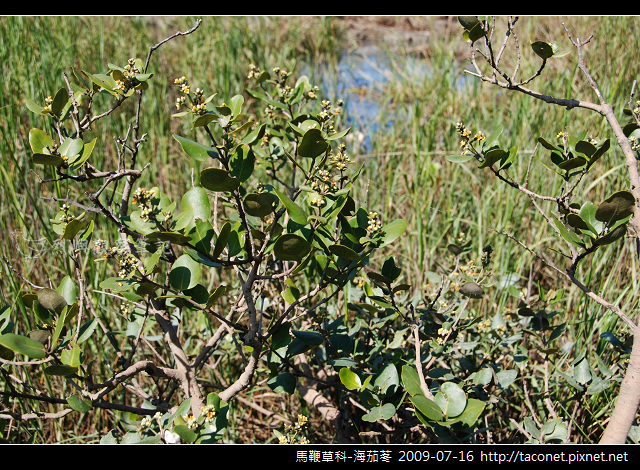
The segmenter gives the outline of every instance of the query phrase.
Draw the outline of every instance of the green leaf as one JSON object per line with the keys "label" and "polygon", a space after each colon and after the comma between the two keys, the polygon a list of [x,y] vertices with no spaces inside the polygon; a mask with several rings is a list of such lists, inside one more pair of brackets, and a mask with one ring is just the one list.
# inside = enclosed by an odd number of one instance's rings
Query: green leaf
{"label": "green leaf", "polygon": [[218,287],[210,294],[210,295],[207,302],[206,303],[206,307],[204,308],[208,309],[212,307],[229,289],[226,285],[222,285]]}
{"label": "green leaf", "polygon": [[602,246],[610,244],[625,236],[627,231],[627,225],[623,224],[610,231],[605,235],[595,240],[594,243],[596,245]]}
{"label": "green leaf", "polygon": [[65,106],[70,99],[69,94],[66,88],[60,88],[56,93],[51,104],[51,113],[59,117]]}
{"label": "green leaf", "polygon": [[467,404],[467,397],[463,390],[456,384],[452,382],[444,382],[440,388],[440,390],[436,395],[434,400],[440,407],[444,415],[448,418],[453,418],[461,414],[464,410]]}
{"label": "green leaf", "polygon": [[379,374],[374,381],[374,385],[380,388],[381,392],[387,396],[393,395],[396,391],[400,383],[400,380],[395,364],[391,363],[388,363]]}
{"label": "green leaf", "polygon": [[342,367],[344,368],[340,369],[339,376],[342,383],[348,390],[358,390],[362,387],[362,383],[360,378],[357,374],[352,371],[347,367]]}
{"label": "green leaf", "polygon": [[229,162],[230,172],[231,176],[236,177],[241,182],[246,181],[252,174],[254,170],[255,157],[252,150],[250,149],[248,145],[239,145],[232,155]]}
{"label": "green leaf", "polygon": [[562,153],[562,150],[557,146],[549,142],[542,137],[538,137],[538,142],[545,148],[552,151],[556,151]]}
{"label": "green leaf", "polygon": [[554,223],[560,232],[561,236],[567,241],[572,244],[580,248],[584,248],[585,246],[584,242],[575,233],[571,232],[558,220],[554,220]]}
{"label": "green leaf", "polygon": [[484,162],[477,168],[483,168],[490,167],[508,155],[508,153],[504,150],[498,148],[496,149],[492,149],[486,152]]}
{"label": "green leaf", "polygon": [[65,349],[61,354],[60,359],[62,363],[71,367],[78,367],[82,364],[81,358],[82,352],[80,348],[77,344],[73,344],[72,350]]}
{"label": "green leaf", "polygon": [[0,344],[13,351],[27,356],[34,359],[42,359],[46,357],[46,351],[43,344],[30,338],[24,336],[11,333],[0,335]]}
{"label": "green leaf", "polygon": [[378,420],[387,420],[391,418],[395,415],[396,411],[395,406],[391,403],[386,403],[384,405],[372,408],[368,414],[362,416],[362,420],[369,422],[374,422]]}
{"label": "green leaf", "polygon": [[35,164],[60,167],[65,163],[63,158],[57,155],[45,154],[41,154],[37,153],[33,155],[32,159]]}
{"label": "green leaf", "polygon": [[169,276],[169,280],[170,284],[174,289],[182,291],[190,289],[196,286],[200,282],[201,274],[200,264],[195,261],[187,254],[186,254],[179,257],[172,266]]}
{"label": "green leaf", "polygon": [[298,154],[303,157],[314,158],[324,153],[328,147],[327,141],[323,138],[322,133],[319,129],[313,128],[315,129],[309,129],[304,135],[298,149]]}
{"label": "green leaf", "polygon": [[297,204],[275,188],[274,191],[280,200],[284,205],[290,218],[296,223],[304,226],[308,225],[308,214]]}
{"label": "green leaf", "polygon": [[286,393],[290,395],[294,393],[296,388],[296,378],[290,373],[286,373],[286,372],[273,377],[267,381],[267,385],[276,393]]}
{"label": "green leaf", "polygon": [[82,154],[78,159],[78,157],[74,158],[70,158],[68,162],[70,170],[76,170],[81,168],[82,166],[90,157],[97,141],[97,138],[95,138],[91,141],[83,145],[83,149]]}
{"label": "green leaf", "polygon": [[584,385],[591,381],[592,377],[588,360],[584,358],[575,366],[574,371],[574,378],[577,383]]}
{"label": "green leaf", "polygon": [[36,103],[34,100],[28,98],[26,99],[25,100],[25,104],[28,109],[35,114],[44,115],[49,114],[47,113],[43,113],[44,109],[44,107]]}
{"label": "green leaf", "polygon": [[84,144],[82,139],[75,139],[67,138],[60,146],[58,150],[59,154],[66,157],[71,160],[82,151]]}
{"label": "green leaf", "polygon": [[486,405],[484,401],[472,398],[467,399],[467,404],[463,413],[458,416],[454,421],[461,423],[467,427],[470,428],[474,426],[478,420],[484,409]]}
{"label": "green leaf", "polygon": [[439,405],[434,401],[427,398],[423,394],[418,394],[409,398],[417,410],[430,420],[437,421],[441,421],[443,417],[442,411]]}
{"label": "green leaf", "polygon": [[474,282],[467,282],[458,290],[463,295],[467,297],[476,299],[480,299],[484,297],[484,293],[483,289],[479,285]]}
{"label": "green leaf", "polygon": [[468,154],[466,155],[451,155],[444,157],[448,160],[454,163],[464,163],[469,161],[474,158],[474,154]]}
{"label": "green leaf", "polygon": [[192,238],[176,232],[154,232],[146,235],[146,241],[156,242],[165,241],[173,244],[182,245],[188,245]]}
{"label": "green leaf", "polygon": [[342,245],[329,245],[329,251],[333,254],[344,260],[352,262],[358,262],[362,259],[360,255],[350,248],[346,246]]}
{"label": "green leaf", "polygon": [[189,443],[195,442],[198,437],[198,435],[196,432],[185,425],[176,425],[173,429],[174,432],[179,435],[182,441]]}
{"label": "green leaf", "polygon": [[458,20],[461,25],[462,25],[464,29],[469,30],[470,30],[479,23],[480,23],[480,21],[477,16],[457,16]]}
{"label": "green leaf", "polygon": [[546,42],[541,41],[537,41],[533,43],[532,42],[531,46],[533,50],[538,56],[544,60],[552,57],[554,52],[552,45]]}
{"label": "green leaf", "polygon": [[600,221],[611,224],[616,221],[623,219],[633,214],[635,209],[635,199],[632,193],[628,191],[618,191],[612,195],[600,204],[595,214],[595,218]]}
{"label": "green leaf", "polygon": [[227,244],[232,228],[231,224],[227,221],[220,230],[220,234],[219,234],[213,250],[212,258],[217,260],[222,253]]}
{"label": "green leaf", "polygon": [[497,385],[502,388],[506,388],[512,383],[513,383],[517,376],[517,370],[514,369],[510,370],[505,370],[501,371],[496,374],[498,381]]}
{"label": "green leaf", "polygon": [[486,35],[486,31],[484,29],[482,22],[478,22],[477,24],[470,29],[468,33],[468,37],[469,39],[472,43],[485,36]]}
{"label": "green leaf", "polygon": [[52,312],[61,313],[63,309],[67,306],[67,302],[64,297],[54,290],[47,288],[43,288],[38,291],[38,301],[43,307]]}
{"label": "green leaf", "polygon": [[407,222],[402,219],[398,219],[382,227],[382,234],[375,235],[375,239],[382,241],[378,247],[380,248],[390,244],[397,238],[406,230],[407,226]]}
{"label": "green leaf", "polygon": [[274,204],[277,200],[276,196],[270,193],[249,193],[245,198],[243,202],[245,211],[248,215],[259,217],[265,217],[274,211]]}
{"label": "green leaf", "polygon": [[36,128],[32,128],[29,132],[29,142],[33,153],[40,154],[44,153],[47,154],[51,153],[47,149],[47,147],[53,147],[55,144],[54,140],[50,137],[45,132],[41,130]]}
{"label": "green leaf", "polygon": [[241,109],[244,102],[244,97],[241,95],[235,95],[230,99],[229,106],[231,113],[235,116],[241,114]]}
{"label": "green leaf", "polygon": [[214,158],[218,158],[218,153],[216,149],[185,138],[177,135],[173,134],[173,136],[180,144],[185,153],[191,157],[198,161],[204,161],[209,157]]}
{"label": "green leaf", "polygon": [[326,141],[331,141],[339,139],[345,136],[350,132],[351,128],[352,127],[350,127],[345,130],[338,132],[327,137]]}
{"label": "green leaf", "polygon": [[410,396],[414,396],[423,394],[420,384],[419,376],[416,370],[413,366],[405,364],[402,368],[401,375],[403,386]]}
{"label": "green leaf", "polygon": [[231,192],[237,189],[240,185],[241,181],[235,177],[229,175],[226,170],[219,168],[207,168],[200,173],[200,181],[203,187],[212,191],[218,192]]}
{"label": "green leaf", "polygon": [[83,413],[89,412],[92,408],[91,404],[76,395],[72,395],[67,398],[67,402],[70,407],[76,411]]}
{"label": "green leaf", "polygon": [[590,167],[603,155],[607,152],[610,147],[610,139],[606,139],[601,146],[598,147],[596,151],[591,157],[588,163],[588,167]]}
{"label": "green leaf", "polygon": [[61,376],[65,377],[74,375],[78,371],[78,367],[74,367],[66,365],[54,365],[45,368],[43,372],[47,375],[56,376]]}
{"label": "green leaf", "polygon": [[211,216],[211,208],[209,198],[205,190],[200,186],[195,186],[184,194],[182,198],[182,207],[184,212],[186,207],[190,206],[194,209],[193,219],[200,219],[207,222]]}
{"label": "green leaf", "polygon": [[311,346],[318,346],[322,344],[324,340],[323,336],[320,333],[311,331],[298,331],[292,330],[291,333],[298,339],[304,343]]}

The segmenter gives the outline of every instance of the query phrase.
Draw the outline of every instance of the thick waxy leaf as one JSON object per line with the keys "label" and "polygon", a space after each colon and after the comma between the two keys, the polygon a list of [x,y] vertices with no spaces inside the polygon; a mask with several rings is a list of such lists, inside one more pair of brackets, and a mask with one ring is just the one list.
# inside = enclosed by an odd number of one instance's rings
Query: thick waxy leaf
{"label": "thick waxy leaf", "polygon": [[218,153],[216,149],[207,146],[183,137],[173,134],[173,136],[180,144],[185,153],[191,157],[199,161],[204,161],[209,157],[214,158],[218,158]]}
{"label": "thick waxy leaf", "polygon": [[610,139],[606,139],[601,146],[597,148],[596,152],[592,155],[588,163],[589,167],[593,165],[610,147]]}
{"label": "thick waxy leaf", "polygon": [[419,377],[415,367],[406,364],[402,366],[401,376],[403,385],[405,389],[409,394],[411,396],[421,395],[422,393]]}
{"label": "thick waxy leaf", "polygon": [[458,16],[458,20],[461,25],[462,25],[464,29],[469,30],[471,30],[476,24],[480,23],[480,21],[477,16]]}
{"label": "thick waxy leaf", "polygon": [[363,416],[362,420],[370,422],[374,422],[378,420],[387,420],[391,418],[395,415],[396,411],[395,406],[391,403],[387,403],[377,407],[372,408],[368,414]]}
{"label": "thick waxy leaf", "polygon": [[308,225],[308,215],[300,206],[290,199],[285,195],[276,189],[274,190],[280,200],[284,205],[291,219],[298,224],[303,225]]}
{"label": "thick waxy leaf", "polygon": [[409,398],[417,410],[421,413],[427,418],[434,421],[441,421],[443,418],[441,407],[435,402],[427,398],[422,394],[418,394]]}
{"label": "thick waxy leaf", "polygon": [[183,291],[193,288],[200,282],[201,274],[200,264],[188,255],[183,255],[175,261],[170,271],[169,280],[171,286],[177,290]]}
{"label": "thick waxy leaf", "polygon": [[600,204],[596,212],[595,217],[598,220],[610,224],[614,222],[625,218],[633,214],[635,209],[635,199],[632,193],[628,191],[620,191],[615,193]]}
{"label": "thick waxy leaf", "polygon": [[382,235],[376,235],[376,240],[381,240],[379,247],[383,247],[391,243],[402,234],[406,230],[407,226],[407,222],[402,219],[398,219],[382,227]]}
{"label": "thick waxy leaf", "polygon": [[602,237],[594,241],[594,245],[605,245],[610,244],[619,239],[625,236],[627,231],[627,226],[628,225],[624,224],[617,227]]}
{"label": "thick waxy leaf", "polygon": [[323,138],[322,133],[319,129],[309,129],[304,135],[298,149],[298,154],[303,157],[314,158],[324,153],[328,147],[327,141]]}
{"label": "thick waxy leaf", "polygon": [[28,337],[11,333],[0,335],[0,345],[1,345],[13,351],[27,356],[34,359],[42,359],[46,357],[46,351],[43,344]]}
{"label": "thick waxy leaf", "polygon": [[37,153],[33,155],[32,159],[35,164],[60,167],[65,163],[64,159],[60,156],[48,154],[41,154]]}
{"label": "thick waxy leaf", "polygon": [[562,152],[562,150],[557,146],[549,142],[542,137],[538,137],[538,142],[544,147],[549,150],[554,151]]}
{"label": "thick waxy leaf", "polygon": [[191,237],[183,235],[179,233],[175,232],[155,232],[147,235],[146,238],[149,241],[155,242],[162,241],[166,241],[174,244],[183,245],[187,245],[191,241]]}
{"label": "thick waxy leaf", "polygon": [[464,163],[469,161],[474,158],[474,155],[470,154],[466,154],[468,155],[451,155],[444,157],[448,160],[454,163]]}
{"label": "thick waxy leaf", "polygon": [[501,149],[493,149],[486,152],[485,156],[485,160],[478,168],[490,167],[508,155],[508,152]]}
{"label": "thick waxy leaf", "polygon": [[576,158],[571,158],[562,162],[558,164],[558,167],[566,171],[571,170],[582,167],[587,164],[587,160],[581,157],[574,157]]}
{"label": "thick waxy leaf", "polygon": [[226,246],[229,239],[232,228],[231,224],[227,221],[220,230],[220,233],[216,241],[212,255],[212,258],[217,259],[223,251]]}
{"label": "thick waxy leaf", "polygon": [[546,42],[541,41],[537,41],[533,43],[532,42],[531,46],[534,52],[540,57],[545,60],[552,57],[554,52],[552,45]]}
{"label": "thick waxy leaf", "polygon": [[276,393],[282,393],[284,392],[290,394],[290,395],[294,393],[296,388],[296,378],[290,373],[286,372],[273,377],[267,381],[267,385]]}
{"label": "thick waxy leaf", "polygon": [[469,30],[467,36],[468,38],[472,43],[485,36],[486,35],[486,31],[484,29],[482,22],[479,22]]}
{"label": "thick waxy leaf", "polygon": [[343,245],[332,245],[328,247],[330,252],[340,258],[348,261],[357,262],[362,261],[360,255],[350,248]]}
{"label": "thick waxy leaf", "polygon": [[38,302],[44,307],[48,310],[60,314],[67,305],[67,303],[64,297],[54,290],[47,288],[45,288],[38,291]]}
{"label": "thick waxy leaf", "polygon": [[55,143],[52,138],[48,136],[45,132],[39,129],[34,128],[29,131],[29,140],[31,148],[34,153],[42,153],[49,154],[47,147],[53,147]]}
{"label": "thick waxy leaf", "polygon": [[591,157],[596,151],[597,149],[594,145],[587,141],[581,140],[575,144],[575,151],[578,152],[585,154],[587,157]]}
{"label": "thick waxy leaf", "polygon": [[477,284],[473,282],[466,282],[459,290],[461,294],[467,297],[476,299],[480,299],[484,297],[484,292],[482,288]]}
{"label": "thick waxy leaf", "polygon": [[435,396],[434,400],[440,407],[444,415],[448,418],[452,418],[461,414],[465,409],[467,402],[467,397],[463,390],[456,384],[452,382],[445,382],[441,387],[439,392]]}
{"label": "thick waxy leaf", "polygon": [[560,232],[561,236],[567,241],[575,246],[580,248],[584,248],[585,244],[579,236],[572,232],[567,229],[562,222],[558,220],[554,220],[554,223]]}
{"label": "thick waxy leaf", "polygon": [[55,376],[70,376],[74,374],[78,371],[79,368],[66,365],[54,365],[48,367],[44,369],[44,373],[48,375]]}
{"label": "thick waxy leaf", "polygon": [[284,234],[278,238],[274,246],[274,253],[277,258],[287,261],[302,261],[311,249],[311,245],[303,238],[296,234]]}
{"label": "thick waxy leaf", "polygon": [[228,192],[232,192],[240,186],[240,180],[235,177],[229,175],[226,170],[218,168],[209,168],[202,171],[200,177],[200,181],[203,187],[212,191]]}
{"label": "thick waxy leaf", "polygon": [[72,395],[67,398],[67,402],[70,407],[76,411],[83,413],[89,412],[92,408],[91,404],[76,395]]}
{"label": "thick waxy leaf", "polygon": [[240,145],[233,154],[229,162],[230,170],[231,168],[230,174],[241,182],[246,181],[251,175],[254,169],[255,157],[248,145]]}
{"label": "thick waxy leaf", "polygon": [[184,194],[182,198],[182,203],[183,211],[189,206],[193,207],[194,212],[193,215],[194,219],[201,219],[205,221],[209,220],[211,213],[211,208],[208,196],[205,190],[199,186],[195,186]]}
{"label": "thick waxy leaf", "polygon": [[277,200],[276,196],[270,193],[249,193],[244,200],[244,208],[246,213],[252,216],[259,217],[264,217],[273,212],[274,204]]}
{"label": "thick waxy leaf", "polygon": [[339,375],[341,381],[344,386],[349,390],[359,390],[363,385],[361,380],[359,376],[348,368],[346,366],[340,370]]}

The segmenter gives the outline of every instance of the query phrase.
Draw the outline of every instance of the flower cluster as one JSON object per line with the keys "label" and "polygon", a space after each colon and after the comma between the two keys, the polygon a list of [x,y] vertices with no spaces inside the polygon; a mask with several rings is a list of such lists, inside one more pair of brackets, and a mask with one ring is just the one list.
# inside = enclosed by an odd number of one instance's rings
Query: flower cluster
{"label": "flower cluster", "polygon": [[[193,113],[198,116],[204,115],[207,113],[206,106],[206,100],[204,95],[204,91],[199,88],[196,88],[192,95],[191,88],[186,78],[184,76],[175,79],[174,82],[185,96],[181,96],[176,99],[176,107],[178,110],[184,106],[188,108]],[[187,97],[189,100],[189,104],[187,104]]]}
{"label": "flower cluster", "polygon": [[299,414],[297,422],[293,425],[285,425],[285,435],[282,434],[276,431],[275,433],[278,438],[279,444],[309,444],[309,440],[303,436],[301,436],[296,439],[296,435],[303,430],[308,423],[308,419],[306,416]]}
{"label": "flower cluster", "polygon": [[145,221],[149,221],[152,217],[153,213],[153,209],[151,205],[151,200],[154,195],[154,190],[148,190],[145,188],[138,188],[133,194],[132,202],[140,208],[141,212],[141,219]]}
{"label": "flower cluster", "polygon": [[69,211],[70,207],[66,204],[61,205],[61,210],[62,214],[60,216],[60,220],[65,223],[69,223],[72,219],[73,221],[73,216],[69,215]]}
{"label": "flower cluster", "polygon": [[465,127],[463,123],[457,121],[456,128],[461,138],[459,145],[461,149],[461,154],[464,155],[472,153],[472,144],[475,142],[483,142],[486,138],[483,132],[479,131],[472,137],[471,135],[471,131]]}
{"label": "flower cluster", "polygon": [[216,414],[215,413],[215,409],[214,405],[209,405],[202,407],[202,415],[204,418],[204,423],[208,424],[213,422],[215,418]]}
{"label": "flower cluster", "polygon": [[44,113],[48,113],[48,114],[52,113],[52,106],[53,100],[51,96],[47,96],[49,97],[45,98],[45,106],[42,112]]}
{"label": "flower cluster", "polygon": [[372,234],[378,232],[380,232],[382,227],[382,223],[379,216],[377,212],[369,212],[368,217],[367,215],[368,220],[367,233]]}
{"label": "flower cluster", "polygon": [[[324,122],[330,119],[331,117],[339,115],[342,110],[343,100],[338,100],[336,108],[332,108],[331,101],[327,100],[321,100],[321,106],[322,110],[317,116],[320,121]],[[333,130],[333,134],[337,131]],[[315,99],[315,94],[313,96]]]}
{"label": "flower cluster", "polygon": [[127,254],[119,259],[119,267],[118,276],[124,279],[128,278],[136,271],[137,267],[137,259],[131,254]]}
{"label": "flower cluster", "polygon": [[330,161],[338,171],[342,172],[346,169],[347,165],[352,162],[350,158],[345,151],[347,146],[344,144],[339,144],[339,150],[338,154],[331,157]]}

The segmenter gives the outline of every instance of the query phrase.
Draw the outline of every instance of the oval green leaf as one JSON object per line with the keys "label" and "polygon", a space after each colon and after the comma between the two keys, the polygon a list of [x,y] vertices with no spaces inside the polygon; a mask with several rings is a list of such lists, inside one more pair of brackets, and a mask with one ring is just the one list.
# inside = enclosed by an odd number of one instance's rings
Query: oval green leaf
{"label": "oval green leaf", "polygon": [[13,351],[24,355],[34,359],[42,359],[46,357],[46,351],[43,344],[28,337],[11,333],[0,335],[0,344]]}
{"label": "oval green leaf", "polygon": [[232,192],[240,186],[240,180],[228,174],[226,170],[218,168],[209,168],[202,171],[200,175],[200,181],[203,187],[211,191]]}
{"label": "oval green leaf", "polygon": [[183,255],[174,262],[169,275],[169,281],[171,286],[177,290],[183,291],[193,288],[200,282],[201,274],[200,264],[195,261],[187,254]]}

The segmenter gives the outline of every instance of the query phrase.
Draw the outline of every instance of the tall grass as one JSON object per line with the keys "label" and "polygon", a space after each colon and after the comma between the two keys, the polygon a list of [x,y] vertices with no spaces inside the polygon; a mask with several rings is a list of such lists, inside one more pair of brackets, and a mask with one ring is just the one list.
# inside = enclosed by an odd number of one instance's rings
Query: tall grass
{"label": "tall grass", "polygon": [[[497,284],[501,276],[514,273],[525,288],[529,277],[547,287],[561,287],[555,276],[509,240],[490,229],[508,230],[529,246],[559,261],[557,254],[545,247],[561,248],[542,217],[530,207],[529,200],[472,165],[455,165],[443,158],[458,151],[455,123],[462,120],[470,129],[491,133],[498,125],[505,129],[500,141],[503,148],[518,144],[521,154],[509,173],[522,177],[539,134],[552,139],[560,129],[575,134],[586,129],[601,141],[613,137],[604,120],[582,109],[569,111],[498,89],[464,74],[468,53],[455,20],[443,31],[441,19],[429,18],[431,34],[427,43],[379,47],[389,64],[387,81],[354,91],[375,103],[377,127],[361,128],[359,121],[353,121],[353,133],[375,129],[366,150],[355,138],[350,152],[366,166],[355,196],[389,220],[401,217],[410,225],[402,241],[389,247],[386,255],[394,255],[402,265],[406,282],[421,290],[428,282],[429,274],[448,262],[447,242],[464,232],[472,242],[470,258],[479,258],[484,245],[493,245],[495,284],[488,299],[475,307],[477,315],[493,316],[516,302]],[[178,30],[184,31],[194,26],[194,17],[1,17],[0,22],[0,61],[3,79],[0,85],[0,205],[1,251],[23,275],[39,286],[57,282],[71,270],[66,259],[51,251],[50,222],[58,208],[39,196],[51,196],[52,186],[40,184],[37,174],[44,178],[53,176],[32,164],[27,132],[31,127],[46,128],[46,121],[27,111],[23,101],[29,97],[41,103],[63,85],[62,72],[73,66],[77,71],[106,72],[108,62],[124,65],[129,57],[145,57],[149,46]],[[143,179],[177,199],[190,187],[191,162],[184,158],[171,133],[189,136],[190,129],[170,116],[177,91],[172,88],[173,79],[185,75],[192,84],[224,100],[243,92],[249,62],[267,69],[278,66],[306,73],[330,95],[335,95],[339,61],[355,45],[347,42],[343,19],[306,17],[206,17],[198,33],[169,42],[156,52],[150,68],[157,75],[144,99],[143,115],[154,117],[142,122],[149,141],[142,148],[140,164],[152,163]],[[595,35],[585,50],[585,60],[607,99],[619,113],[626,104],[632,80],[640,75],[637,54],[640,44],[636,17],[538,17],[519,20],[518,35],[523,52],[523,74],[534,72],[537,63],[527,44],[533,40],[557,41],[565,50],[571,47],[560,22],[565,21],[574,38]],[[632,247],[622,243],[600,250],[579,273],[589,284],[634,316],[638,308],[637,264]],[[565,305],[568,321],[566,338],[606,356],[608,344],[597,340],[600,332],[614,330],[616,321],[573,288],[569,289]],[[577,68],[577,54],[573,49],[570,55],[551,62],[531,87],[554,96],[596,100]],[[601,179],[594,184],[584,183],[585,195],[596,204],[612,191],[625,186],[622,153],[614,146],[598,164]],[[110,168],[117,157],[113,138],[124,135],[133,118],[132,104],[126,104],[122,117],[109,120],[104,133],[99,135],[94,164],[99,168]],[[26,434],[37,432],[42,441],[57,441],[98,432],[109,423],[96,418],[95,424],[66,422],[47,427],[37,421],[27,425]],[[0,305],[7,305],[28,321],[29,315],[20,298],[26,287],[3,262],[0,280]],[[559,186],[560,179],[538,163],[549,156],[538,148],[530,187],[545,193]],[[21,255],[27,241],[42,240],[47,248],[45,257],[29,259]],[[83,200],[76,188],[60,184],[55,191]],[[87,260],[89,269],[105,274],[107,267]],[[111,330],[127,328],[114,314]],[[421,74],[410,73],[410,65],[419,62]],[[594,409],[608,408],[611,403],[594,403]],[[245,409],[233,417],[240,423]],[[62,429],[73,429],[73,433],[63,436]],[[97,233],[98,237],[109,238],[109,233]]]}

